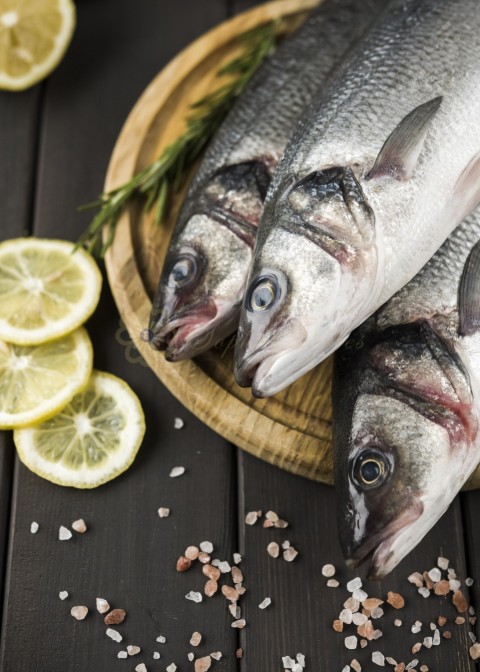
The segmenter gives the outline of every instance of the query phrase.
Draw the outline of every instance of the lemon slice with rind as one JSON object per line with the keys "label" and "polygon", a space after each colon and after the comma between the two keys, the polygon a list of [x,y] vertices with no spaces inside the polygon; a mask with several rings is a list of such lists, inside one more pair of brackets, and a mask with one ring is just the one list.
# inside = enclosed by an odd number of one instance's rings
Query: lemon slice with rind
{"label": "lemon slice with rind", "polygon": [[86,386],[92,370],[93,350],[87,332],[82,328],[58,340],[35,346],[19,346],[0,341],[0,429],[5,429],[28,426],[52,416],[64,407],[82,387]]}
{"label": "lemon slice with rind", "polygon": [[101,274],[92,256],[80,248],[74,252],[74,244],[66,241],[33,238],[10,239],[0,244],[0,340],[23,345],[37,344],[58,338],[76,329],[92,314],[98,304],[102,282]]}
{"label": "lemon slice with rind", "polygon": [[111,480],[129,468],[137,453],[145,432],[145,422],[142,407],[137,397],[125,382],[114,376],[98,371],[94,371],[87,387],[75,396],[59,414],[37,426],[15,431],[14,439],[20,458],[24,464],[36,474],[56,484],[86,489],[96,487]]}
{"label": "lemon slice with rind", "polygon": [[61,60],[71,40],[76,20],[75,6],[71,0],[0,0],[0,88],[12,90],[23,90],[35,84],[49,74]]}

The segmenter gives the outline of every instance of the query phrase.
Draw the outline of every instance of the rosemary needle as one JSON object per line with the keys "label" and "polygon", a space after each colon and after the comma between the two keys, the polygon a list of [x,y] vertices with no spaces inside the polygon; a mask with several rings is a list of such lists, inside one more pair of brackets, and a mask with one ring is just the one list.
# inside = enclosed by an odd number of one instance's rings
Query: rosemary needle
{"label": "rosemary needle", "polygon": [[100,256],[104,256],[114,239],[116,225],[127,203],[137,196],[144,198],[144,207],[146,211],[153,211],[155,221],[158,225],[164,216],[172,195],[181,188],[188,168],[195,162],[219,127],[236,100],[266,57],[276,46],[278,21],[272,21],[264,26],[244,33],[236,39],[244,45],[243,52],[225,65],[217,73],[218,77],[228,76],[232,79],[190,106],[191,111],[186,120],[186,130],[180,137],[165,148],[162,153],[154,162],[137,173],[127,182],[109,192],[102,194],[96,201],[81,206],[79,210],[96,209],[97,211],[89,225],[79,239],[76,246],[83,246],[90,252],[99,251]]}

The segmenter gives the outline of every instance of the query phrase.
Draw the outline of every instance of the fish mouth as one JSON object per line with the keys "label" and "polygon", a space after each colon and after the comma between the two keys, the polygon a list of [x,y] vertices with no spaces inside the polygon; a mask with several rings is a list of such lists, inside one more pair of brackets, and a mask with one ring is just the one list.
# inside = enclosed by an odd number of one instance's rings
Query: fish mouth
{"label": "fish mouth", "polygon": [[[242,359],[241,363],[235,365],[235,377],[238,385],[242,387],[252,387],[252,395],[259,398],[271,396],[289,384],[290,378],[286,368],[292,361],[292,354],[308,340],[308,333],[300,320],[296,318],[290,318],[266,344],[259,345],[253,352]],[[292,382],[298,375],[298,368],[291,376]],[[280,375],[275,375],[278,370]],[[287,364],[281,364],[286,360]]]}
{"label": "fish mouth", "polygon": [[385,577],[403,558],[415,545],[423,535],[416,535],[411,529],[415,522],[420,521],[424,509],[423,502],[416,497],[411,506],[398,517],[377,533],[368,538],[365,542],[357,547],[346,559],[347,567],[355,569],[369,560],[368,579],[373,580],[379,580]]}
{"label": "fish mouth", "polygon": [[204,352],[212,347],[221,340],[232,333],[238,325],[240,306],[218,302],[209,297],[208,301],[199,306],[190,309],[179,316],[174,316],[162,324],[162,319],[149,332],[149,343],[152,348],[159,351],[164,351],[166,360],[170,362],[176,362],[191,358]]}

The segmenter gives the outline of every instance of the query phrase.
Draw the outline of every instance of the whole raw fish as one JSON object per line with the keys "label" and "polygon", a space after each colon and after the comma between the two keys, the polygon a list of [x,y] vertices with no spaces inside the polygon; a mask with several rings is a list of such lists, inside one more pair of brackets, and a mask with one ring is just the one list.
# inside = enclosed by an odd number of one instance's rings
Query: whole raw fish
{"label": "whole raw fish", "polygon": [[242,386],[252,385],[254,395],[262,397],[276,393],[332,353],[352,331],[420,270],[455,227],[480,202],[480,2],[476,0],[394,0],[345,61],[322,100],[302,120],[279,165],[266,200],[237,339],[237,380]]}
{"label": "whole raw fish", "polygon": [[241,303],[245,289],[253,248],[266,194],[274,171],[300,115],[324,82],[334,65],[373,20],[384,0],[328,0],[319,7],[294,36],[284,42],[273,56],[264,63],[225,121],[209,148],[188,193],[175,228],[155,298],[150,321],[149,339],[152,347],[165,351],[166,358],[172,362],[191,357],[209,348],[237,328]]}
{"label": "whole raw fish", "polygon": [[342,548],[349,564],[355,566],[369,558],[371,576],[383,577],[417,544],[444,512],[480,460],[480,208],[477,208],[456,230],[422,271],[352,335],[336,354],[333,387],[335,477],[338,502],[338,524]]}

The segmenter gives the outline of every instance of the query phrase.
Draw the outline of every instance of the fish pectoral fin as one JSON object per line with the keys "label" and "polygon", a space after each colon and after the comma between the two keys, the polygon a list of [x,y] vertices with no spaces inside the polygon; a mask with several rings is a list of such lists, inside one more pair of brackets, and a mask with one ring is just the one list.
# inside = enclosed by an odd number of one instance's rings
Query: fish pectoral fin
{"label": "fish pectoral fin", "polygon": [[472,249],[467,259],[461,278],[458,292],[459,304],[459,334],[463,336],[472,334],[480,329],[480,240]]}
{"label": "fish pectoral fin", "polygon": [[373,167],[366,178],[371,179],[388,176],[398,180],[408,180],[413,174],[428,131],[430,122],[439,108],[443,97],[437,97],[419,106],[412,111],[400,122],[387,139],[379,153]]}
{"label": "fish pectoral fin", "polygon": [[480,153],[477,153],[470,161],[459,177],[455,186],[453,194],[453,201],[455,216],[459,222],[466,217],[480,202]]}

